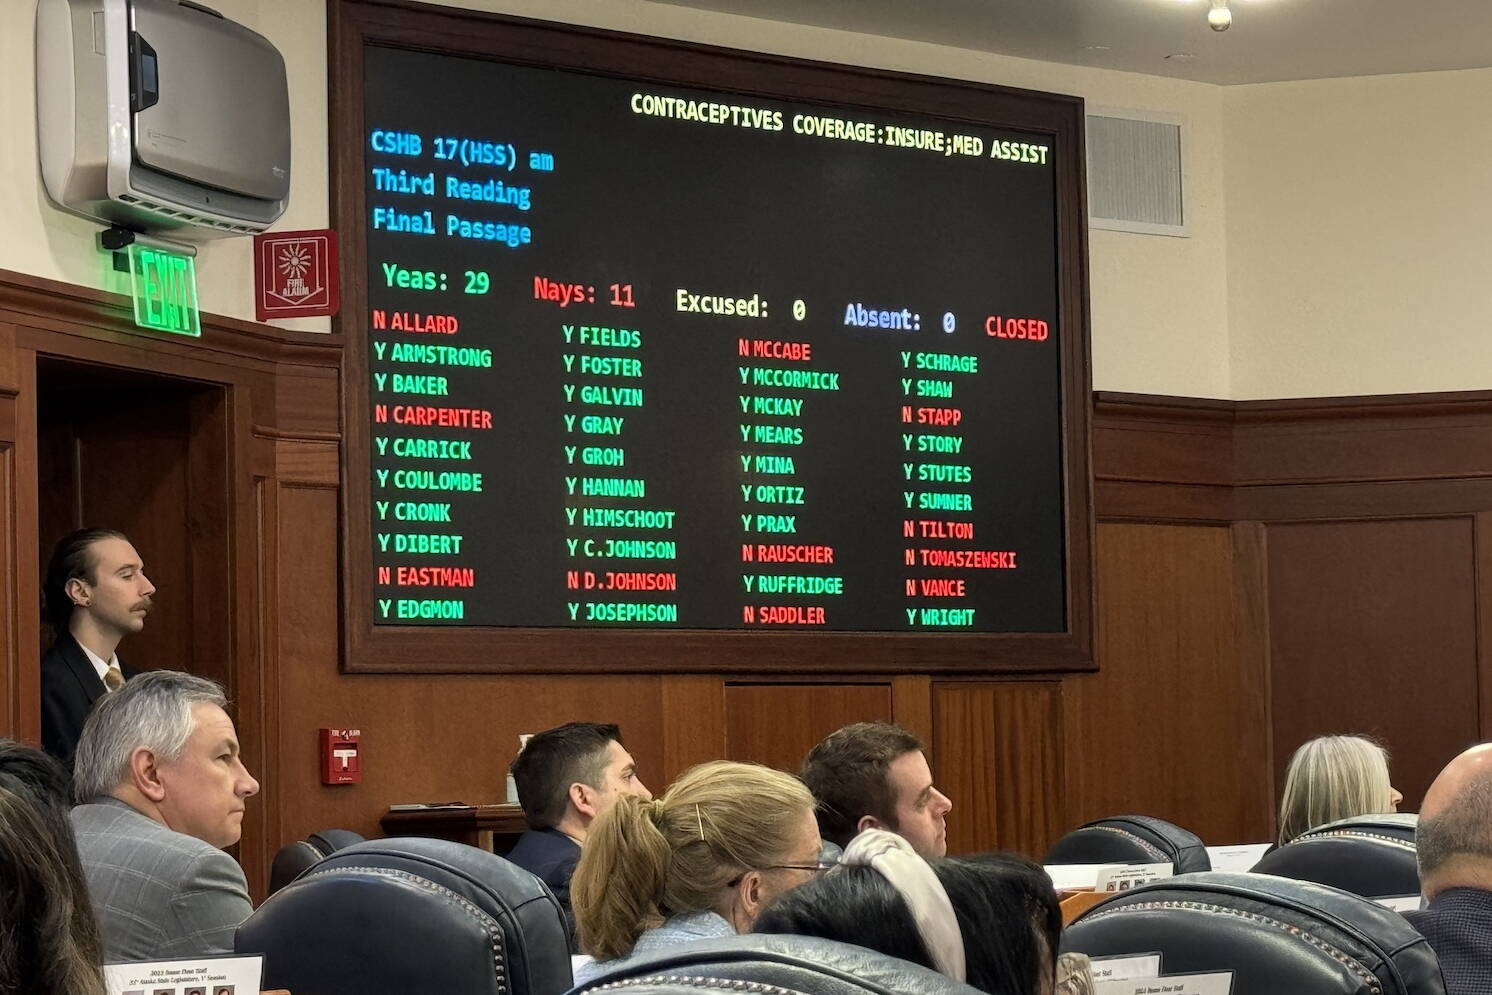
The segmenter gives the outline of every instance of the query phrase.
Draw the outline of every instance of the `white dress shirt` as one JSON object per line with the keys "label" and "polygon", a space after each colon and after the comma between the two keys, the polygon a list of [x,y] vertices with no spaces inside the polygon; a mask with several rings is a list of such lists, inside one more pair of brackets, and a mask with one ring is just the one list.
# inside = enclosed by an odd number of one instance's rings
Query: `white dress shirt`
{"label": "white dress shirt", "polygon": [[79,645],[95,669],[101,681],[111,667],[119,667],[117,653],[111,655],[110,660],[106,662],[79,641]]}

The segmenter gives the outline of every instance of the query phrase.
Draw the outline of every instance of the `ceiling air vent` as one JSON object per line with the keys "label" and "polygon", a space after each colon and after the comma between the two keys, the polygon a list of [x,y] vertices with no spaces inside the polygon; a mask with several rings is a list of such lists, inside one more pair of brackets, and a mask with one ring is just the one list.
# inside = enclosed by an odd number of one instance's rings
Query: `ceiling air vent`
{"label": "ceiling air vent", "polygon": [[1093,228],[1182,237],[1188,236],[1183,197],[1182,122],[1178,116],[1147,112],[1095,109],[1087,115],[1086,126],[1089,225]]}

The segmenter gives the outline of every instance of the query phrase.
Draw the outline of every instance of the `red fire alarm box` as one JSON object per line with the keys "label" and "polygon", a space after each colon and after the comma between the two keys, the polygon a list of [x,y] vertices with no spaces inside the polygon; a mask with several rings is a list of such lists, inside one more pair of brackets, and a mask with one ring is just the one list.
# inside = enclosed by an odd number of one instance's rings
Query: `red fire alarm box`
{"label": "red fire alarm box", "polygon": [[360,756],[360,729],[347,729],[322,728],[320,732],[321,758],[321,778],[323,784],[332,785],[360,783],[362,770]]}

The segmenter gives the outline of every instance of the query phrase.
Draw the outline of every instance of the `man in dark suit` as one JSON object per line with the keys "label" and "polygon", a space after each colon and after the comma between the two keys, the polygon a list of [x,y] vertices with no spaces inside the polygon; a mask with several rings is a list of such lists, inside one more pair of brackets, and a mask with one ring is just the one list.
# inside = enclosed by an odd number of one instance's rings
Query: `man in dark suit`
{"label": "man in dark suit", "polygon": [[1492,744],[1481,744],[1459,755],[1444,768],[1425,796],[1415,836],[1422,892],[1429,903],[1426,909],[1405,914],[1408,920],[1429,942],[1439,959],[1448,995],[1492,995]]}
{"label": "man in dark suit", "polygon": [[635,761],[622,745],[617,725],[574,722],[531,736],[510,767],[529,829],[523,834],[506,859],[543,880],[560,901],[575,934],[569,895],[570,881],[591,823],[623,794],[635,794],[651,800],[651,793],[637,776]]}
{"label": "man in dark suit", "polygon": [[60,540],[53,552],[43,583],[44,611],[57,636],[41,663],[42,748],[70,766],[85,721],[95,701],[136,673],[121,663],[115,650],[126,634],[142,631],[155,589],[146,576],[139,554],[123,534],[110,529],[78,529]]}

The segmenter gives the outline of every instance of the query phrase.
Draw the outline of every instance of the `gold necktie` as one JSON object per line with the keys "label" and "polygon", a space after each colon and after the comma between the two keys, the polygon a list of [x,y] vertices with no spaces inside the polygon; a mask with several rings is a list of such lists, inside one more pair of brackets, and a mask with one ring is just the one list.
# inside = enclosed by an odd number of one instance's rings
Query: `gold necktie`
{"label": "gold necktie", "polygon": [[120,668],[116,665],[111,665],[103,676],[103,681],[110,692],[117,690],[124,685],[125,679]]}

